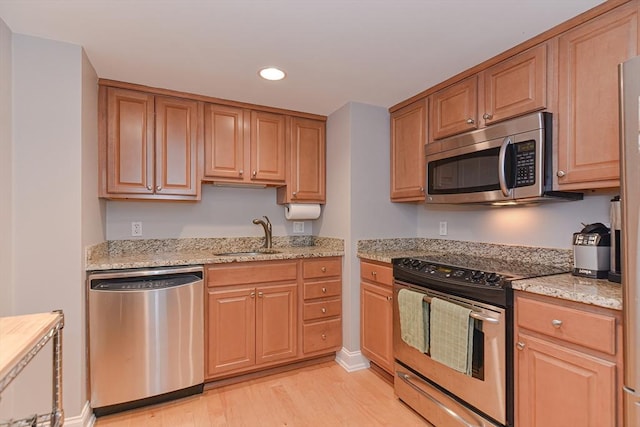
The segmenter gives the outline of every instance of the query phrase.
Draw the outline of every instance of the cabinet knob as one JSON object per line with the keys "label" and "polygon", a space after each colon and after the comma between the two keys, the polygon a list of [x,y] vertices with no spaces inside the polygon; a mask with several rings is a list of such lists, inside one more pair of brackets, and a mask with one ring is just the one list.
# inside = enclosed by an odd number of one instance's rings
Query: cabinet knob
{"label": "cabinet knob", "polygon": [[156,189],[156,191],[161,191],[162,189],[162,187],[161,186],[157,186]]}
{"label": "cabinet knob", "polygon": [[322,293],[326,293],[327,291],[326,287],[323,287],[322,289]]}
{"label": "cabinet knob", "polygon": [[563,323],[561,320],[555,319],[551,321],[552,326],[557,329],[561,327]]}
{"label": "cabinet knob", "polygon": [[374,278],[377,276],[377,272],[376,271],[372,271],[371,273]]}
{"label": "cabinet knob", "polygon": [[250,295],[251,298],[255,298],[255,292],[251,292]]}
{"label": "cabinet knob", "polygon": [[321,311],[324,315],[327,311],[325,307],[322,307],[321,310]]}
{"label": "cabinet knob", "polygon": [[424,193],[424,187],[420,187],[420,192],[423,193]]}
{"label": "cabinet knob", "polygon": [[147,185],[147,190],[151,191],[153,188],[151,185]]}
{"label": "cabinet knob", "polygon": [[323,273],[326,272],[326,268],[327,267],[323,266],[322,265],[321,270]]}
{"label": "cabinet knob", "polygon": [[326,338],[326,334],[322,334],[321,336],[322,340],[326,340],[327,336]]}
{"label": "cabinet knob", "polygon": [[239,170],[239,175],[242,176],[244,172],[243,170]]}
{"label": "cabinet knob", "polygon": [[263,296],[263,292],[258,292],[258,297],[262,298]]}
{"label": "cabinet knob", "polygon": [[294,191],[292,194],[293,198],[296,198],[297,196],[297,192]]}
{"label": "cabinet knob", "polygon": [[386,297],[387,301],[392,301],[393,299],[393,297],[392,296],[388,296]]}
{"label": "cabinet knob", "polygon": [[559,170],[557,173],[557,177],[561,177],[560,178],[565,176],[566,175],[565,171]]}
{"label": "cabinet knob", "polygon": [[255,177],[257,176],[257,172],[258,171],[254,170],[252,172],[252,177],[256,178]]}
{"label": "cabinet knob", "polygon": [[483,115],[483,119],[487,120],[491,120],[493,117],[493,115],[489,113],[484,113]]}
{"label": "cabinet knob", "polygon": [[521,342],[518,342],[517,345],[516,344],[518,350],[523,350],[525,347],[525,343]]}
{"label": "cabinet knob", "polygon": [[466,121],[466,123],[471,125],[475,123],[475,120],[471,118],[468,118]]}

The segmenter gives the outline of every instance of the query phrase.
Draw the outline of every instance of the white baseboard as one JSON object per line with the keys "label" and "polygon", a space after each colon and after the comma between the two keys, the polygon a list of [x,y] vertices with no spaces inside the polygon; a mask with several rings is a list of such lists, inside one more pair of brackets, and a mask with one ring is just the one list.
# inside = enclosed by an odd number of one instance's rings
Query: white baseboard
{"label": "white baseboard", "polygon": [[77,416],[69,418],[65,417],[64,424],[65,427],[93,427],[95,421],[95,417],[88,401],[87,401],[84,406],[81,414]]}
{"label": "white baseboard", "polygon": [[336,362],[341,366],[348,372],[352,372],[360,370],[369,368],[370,365],[368,360],[364,357],[360,351],[350,351],[343,347],[340,351],[336,353]]}

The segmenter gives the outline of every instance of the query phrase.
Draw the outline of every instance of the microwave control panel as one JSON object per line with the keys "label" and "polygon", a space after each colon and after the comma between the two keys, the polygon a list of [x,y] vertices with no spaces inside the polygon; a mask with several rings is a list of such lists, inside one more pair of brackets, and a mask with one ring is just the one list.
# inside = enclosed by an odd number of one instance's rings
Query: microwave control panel
{"label": "microwave control panel", "polygon": [[536,146],[535,141],[530,141],[515,143],[516,153],[516,176],[515,187],[522,187],[536,184],[535,183],[536,151]]}

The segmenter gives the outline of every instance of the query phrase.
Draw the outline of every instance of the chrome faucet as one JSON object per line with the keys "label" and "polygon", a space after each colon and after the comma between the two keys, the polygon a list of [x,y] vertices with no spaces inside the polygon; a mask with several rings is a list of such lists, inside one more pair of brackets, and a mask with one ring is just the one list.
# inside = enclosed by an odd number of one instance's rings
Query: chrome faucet
{"label": "chrome faucet", "polygon": [[263,216],[264,220],[258,219],[253,219],[253,223],[262,225],[265,233],[265,241],[263,247],[267,249],[272,249],[272,226],[267,216]]}

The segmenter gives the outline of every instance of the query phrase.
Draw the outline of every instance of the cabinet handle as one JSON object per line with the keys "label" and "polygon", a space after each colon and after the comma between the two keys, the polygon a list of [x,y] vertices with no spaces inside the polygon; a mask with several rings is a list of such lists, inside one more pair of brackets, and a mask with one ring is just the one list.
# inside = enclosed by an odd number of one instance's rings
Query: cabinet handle
{"label": "cabinet handle", "polygon": [[251,298],[255,298],[255,292],[251,292],[250,295]]}
{"label": "cabinet handle", "polygon": [[322,265],[321,270],[323,273],[326,272],[326,268],[327,267],[323,266]]}
{"label": "cabinet handle", "polygon": [[263,292],[258,292],[258,297],[261,298],[263,297]]}
{"label": "cabinet handle", "polygon": [[322,306],[321,311],[323,314],[327,312],[326,308],[324,306],[323,308]]}
{"label": "cabinet handle", "polygon": [[243,170],[239,170],[239,175],[242,176],[244,172]]}
{"label": "cabinet handle", "polygon": [[525,343],[521,342],[518,342],[517,345],[516,344],[518,350],[523,350],[525,347]]}
{"label": "cabinet handle", "polygon": [[468,118],[466,121],[466,123],[471,125],[475,123],[475,120],[471,118]]}
{"label": "cabinet handle", "polygon": [[252,177],[256,178],[255,177],[257,176],[257,172],[258,171],[254,170],[252,172]]}
{"label": "cabinet handle", "polygon": [[483,115],[483,119],[488,120],[492,120],[493,116],[492,114],[488,113],[484,113]]}
{"label": "cabinet handle", "polygon": [[297,192],[294,191],[292,194],[293,198],[296,198],[297,196]]}
{"label": "cabinet handle", "polygon": [[394,297],[390,296],[385,297],[387,298],[387,301],[391,301],[394,299],[392,298]]}
{"label": "cabinet handle", "polygon": [[151,191],[153,188],[151,185],[147,185],[147,190]]}
{"label": "cabinet handle", "polygon": [[555,319],[551,321],[552,326],[557,329],[561,327],[563,323],[561,320],[560,320]]}
{"label": "cabinet handle", "polygon": [[372,271],[371,273],[374,278],[377,276],[377,272],[376,271]]}
{"label": "cabinet handle", "polygon": [[557,177],[561,177],[560,178],[565,176],[566,175],[565,171],[559,170],[557,173]]}
{"label": "cabinet handle", "polygon": [[326,338],[326,334],[323,333],[321,336],[322,340],[326,340],[327,336]]}
{"label": "cabinet handle", "polygon": [[162,189],[162,187],[161,186],[157,186],[156,189],[157,191],[161,191]]}
{"label": "cabinet handle", "polygon": [[326,293],[327,291],[326,287],[323,287],[322,289],[322,293]]}

